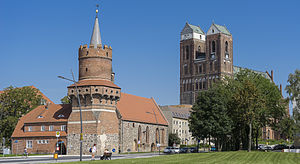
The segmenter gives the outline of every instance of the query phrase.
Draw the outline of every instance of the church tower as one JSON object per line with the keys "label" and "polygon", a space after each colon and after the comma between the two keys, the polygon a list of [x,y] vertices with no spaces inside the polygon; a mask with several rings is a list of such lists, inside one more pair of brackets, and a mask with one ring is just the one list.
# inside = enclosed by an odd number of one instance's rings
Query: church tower
{"label": "church tower", "polygon": [[[218,25],[213,23],[209,29],[207,33],[206,40],[206,49],[207,53],[209,56],[208,66],[210,79],[213,79],[223,77],[227,75],[231,76],[233,73],[233,47],[232,36],[231,34],[225,26]],[[212,81],[213,80],[210,80],[209,85],[211,85]]]}
{"label": "church tower", "polygon": [[195,76],[199,76],[205,74],[205,66],[204,62],[206,58],[205,50],[206,50],[205,38],[205,34],[202,29],[198,26],[192,25],[187,23],[181,33],[180,46],[180,104],[192,104],[195,100],[195,87],[194,82]]}
{"label": "church tower", "polygon": [[106,45],[102,45],[99,25],[98,16],[97,17],[98,10],[96,10],[96,15],[91,40],[89,46],[87,45],[80,46],[78,54],[79,66],[79,82],[68,87],[68,96],[70,97],[72,105],[72,112],[68,120],[68,130],[67,137],[68,141],[67,148],[68,154],[79,154],[80,136],[80,111],[76,89],[77,86],[82,112],[83,136],[83,154],[89,154],[88,149],[97,143],[97,148],[98,154],[101,154],[106,148],[110,150],[114,149],[119,150],[119,122],[117,117],[116,106],[117,103],[120,99],[121,88],[114,84],[114,74],[112,71],[112,48]]}
{"label": "church tower", "polygon": [[193,104],[198,96],[198,93],[209,88],[216,79],[220,79],[225,76],[233,74],[233,58],[232,39],[232,35],[225,26],[218,25],[213,23],[206,34],[203,32],[199,26],[195,26],[187,23],[181,33],[180,48],[180,104]]}

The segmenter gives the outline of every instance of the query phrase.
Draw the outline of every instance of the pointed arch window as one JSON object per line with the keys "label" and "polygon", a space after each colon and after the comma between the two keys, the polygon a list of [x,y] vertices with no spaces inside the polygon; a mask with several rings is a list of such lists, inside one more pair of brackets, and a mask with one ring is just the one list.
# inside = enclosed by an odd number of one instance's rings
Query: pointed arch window
{"label": "pointed arch window", "polygon": [[165,133],[164,129],[160,130],[162,131],[161,136],[162,136],[161,143],[164,144],[165,137]]}
{"label": "pointed arch window", "polygon": [[149,143],[149,127],[147,125],[146,130],[146,143]]}
{"label": "pointed arch window", "polygon": [[226,40],[225,45],[225,58],[228,59],[229,59],[228,46],[228,42]]}
{"label": "pointed arch window", "polygon": [[215,52],[216,48],[215,45],[216,47],[215,41],[212,41],[212,52]]}
{"label": "pointed arch window", "polygon": [[186,46],[186,58],[188,61],[189,57],[189,46]]}
{"label": "pointed arch window", "polygon": [[156,135],[155,139],[156,143],[160,143],[159,139],[160,141],[159,133],[159,129],[157,127],[156,132],[156,133],[155,137]]}
{"label": "pointed arch window", "polygon": [[138,129],[138,141],[141,141],[141,126],[139,126]]}

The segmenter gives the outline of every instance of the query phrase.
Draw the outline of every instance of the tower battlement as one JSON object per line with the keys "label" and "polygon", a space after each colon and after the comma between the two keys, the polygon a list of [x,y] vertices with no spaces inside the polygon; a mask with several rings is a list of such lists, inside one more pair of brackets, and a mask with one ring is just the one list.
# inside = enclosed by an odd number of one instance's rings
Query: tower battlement
{"label": "tower battlement", "polygon": [[90,46],[89,44],[89,48],[87,45],[82,45],[84,46],[81,45],[79,49],[79,58],[83,58],[88,57],[86,58],[93,57],[100,57],[112,59],[112,50],[111,46],[104,45],[103,47],[101,44],[98,44],[96,49],[94,46],[94,45],[91,44]]}

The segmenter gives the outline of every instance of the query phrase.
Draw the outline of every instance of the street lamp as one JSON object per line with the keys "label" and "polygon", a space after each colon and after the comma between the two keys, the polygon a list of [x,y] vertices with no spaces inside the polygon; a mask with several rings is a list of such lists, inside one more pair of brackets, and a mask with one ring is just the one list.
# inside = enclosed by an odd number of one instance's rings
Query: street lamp
{"label": "street lamp", "polygon": [[80,134],[80,161],[82,161],[82,146],[83,134],[82,119],[82,114],[81,105],[80,101],[79,94],[77,86],[77,83],[79,82],[75,81],[75,80],[73,72],[72,71],[72,76],[73,80],[66,78],[62,76],[58,76],[58,78],[59,78],[73,82],[74,82],[75,88],[75,90],[77,94],[78,103],[80,112],[80,127],[81,125]]}
{"label": "street lamp", "polygon": [[[159,126],[158,128],[157,126],[158,132],[158,134],[159,138],[158,143],[156,143],[159,149],[159,155],[160,153],[160,135]],[[153,110],[152,108],[153,112],[154,113],[148,112],[145,113],[151,114],[155,116],[156,124],[158,126],[158,123],[155,111],[154,112],[154,108]],[[155,137],[156,139],[156,136]],[[156,140],[156,142],[157,142],[157,141]]]}

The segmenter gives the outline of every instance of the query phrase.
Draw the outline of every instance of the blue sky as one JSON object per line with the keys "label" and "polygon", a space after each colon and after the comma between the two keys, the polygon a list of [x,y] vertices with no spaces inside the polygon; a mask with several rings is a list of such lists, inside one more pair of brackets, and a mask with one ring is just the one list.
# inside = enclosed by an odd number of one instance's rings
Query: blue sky
{"label": "blue sky", "polygon": [[285,89],[288,73],[293,73],[300,65],[299,41],[300,35],[300,22],[299,1],[262,1],[258,0],[244,1],[217,0],[213,1],[187,0],[183,1],[169,0],[126,0],[104,0],[100,1],[92,0],[54,0],[50,1],[30,0],[26,1],[6,0],[0,0],[0,33],[1,57],[0,72],[1,76],[0,83],[0,90],[12,85],[17,87],[22,86],[33,85],[40,89],[44,94],[57,103],[67,94],[67,87],[71,83],[57,78],[58,75],[71,77],[71,68],[78,77],[78,49],[80,45],[89,43],[92,31],[96,3],[100,3],[100,29],[103,43],[113,47],[113,68],[116,75],[116,83],[121,87],[123,92],[145,97],[154,97],[159,105],[179,104],[179,45],[180,33],[186,22],[196,25],[200,25],[203,30],[207,31],[213,21],[217,24],[226,25],[233,36],[234,60],[234,65],[245,67],[261,71],[274,70],[275,84],[282,84]]}

